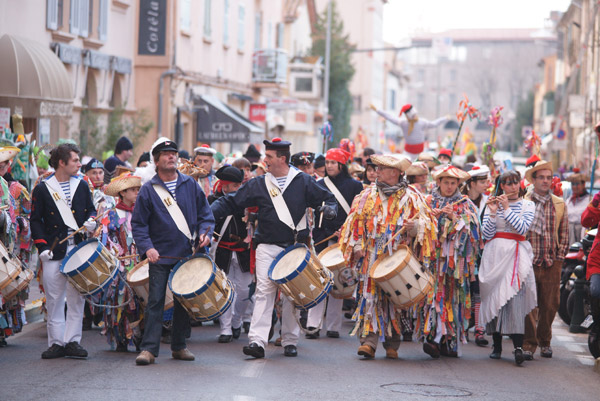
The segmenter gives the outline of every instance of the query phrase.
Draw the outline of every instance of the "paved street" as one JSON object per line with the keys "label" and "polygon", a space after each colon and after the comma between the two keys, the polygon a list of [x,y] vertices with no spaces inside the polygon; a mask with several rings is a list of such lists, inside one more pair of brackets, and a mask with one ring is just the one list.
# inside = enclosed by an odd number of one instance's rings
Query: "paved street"
{"label": "paved street", "polygon": [[[88,360],[42,360],[39,355],[46,347],[46,333],[44,322],[35,322],[27,326],[23,333],[9,339],[9,346],[0,350],[0,368],[3,373],[3,383],[0,395],[1,400],[165,400],[338,400],[357,399],[380,400],[415,400],[459,398],[493,400],[597,400],[600,392],[600,376],[592,370],[593,360],[588,355],[585,335],[570,334],[562,323],[555,322],[554,358],[526,362],[524,367],[516,367],[512,359],[510,342],[505,340],[505,352],[501,361],[493,361],[488,358],[489,349],[479,348],[472,343],[465,346],[463,358],[433,360],[423,353],[419,343],[402,343],[399,360],[386,360],[380,347],[375,360],[365,361],[356,356],[357,340],[345,334],[339,339],[300,340],[298,358],[284,358],[282,348],[269,345],[266,360],[247,360],[241,351],[247,335],[230,344],[217,344],[218,329],[213,326],[194,328],[188,344],[197,359],[193,362],[172,361],[168,348],[164,344],[156,365],[137,368],[134,363],[135,353],[123,354],[110,351],[98,329],[84,333],[83,344],[91,354]],[[344,329],[350,331],[351,322],[345,322]]]}

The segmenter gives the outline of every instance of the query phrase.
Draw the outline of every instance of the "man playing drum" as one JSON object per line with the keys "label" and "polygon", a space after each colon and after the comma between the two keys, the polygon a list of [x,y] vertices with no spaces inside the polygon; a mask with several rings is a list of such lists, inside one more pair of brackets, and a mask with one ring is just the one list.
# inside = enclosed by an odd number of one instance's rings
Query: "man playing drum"
{"label": "man playing drum", "polygon": [[[332,220],[321,220],[318,213],[315,218],[316,224],[313,233],[315,243],[323,242],[315,247],[318,253],[337,242],[337,238],[322,242],[339,230],[347,217],[353,200],[363,189],[363,185],[350,176],[346,164],[350,156],[349,153],[339,148],[332,148],[327,151],[325,158],[326,176],[316,182],[321,186],[331,191],[334,195],[338,204],[338,210],[336,218]],[[323,314],[323,308],[326,308],[326,323],[327,337],[338,338],[341,329],[343,300],[328,295],[327,306],[322,302],[309,310],[307,324],[309,330],[314,330],[320,325],[320,321]],[[306,335],[307,338],[318,338],[319,331]]]}
{"label": "man playing drum", "polygon": [[[257,358],[263,358],[271,326],[272,313],[278,286],[268,278],[268,270],[275,258],[287,247],[297,242],[306,242],[309,233],[307,228],[305,212],[308,207],[323,211],[325,220],[335,218],[337,207],[334,196],[328,191],[319,186],[312,177],[289,165],[291,143],[275,137],[272,141],[265,140],[266,153],[265,162],[269,171],[266,175],[258,177],[249,181],[239,189],[235,196],[222,198],[211,207],[217,221],[249,207],[258,206],[258,228],[256,234],[256,274],[257,283],[255,295],[256,299],[249,334],[250,345],[243,348],[244,354]],[[296,346],[300,331],[294,315],[294,305],[284,296],[282,314],[282,344],[284,348],[284,355],[292,357],[297,356]]]}
{"label": "man playing drum", "polygon": [[425,352],[433,358],[439,358],[440,354],[455,357],[460,356],[459,342],[466,342],[465,331],[468,327],[471,310],[470,282],[473,280],[476,261],[482,244],[479,218],[476,207],[468,197],[461,194],[459,190],[459,184],[470,178],[469,174],[451,165],[448,165],[434,174],[437,184],[427,201],[437,219],[439,229],[435,246],[434,283],[434,295],[425,309],[424,320],[420,322],[426,338],[423,348]]}
{"label": "man playing drum", "polygon": [[[180,258],[184,258],[192,254],[194,247],[203,247],[209,244],[214,226],[214,219],[204,193],[198,184],[192,177],[181,174],[177,169],[178,149],[175,142],[167,140],[155,145],[152,151],[157,173],[152,179],[141,187],[136,202],[131,222],[134,239],[140,255],[145,255],[149,261],[150,286],[148,303],[145,312],[145,325],[140,354],[136,358],[136,365],[148,365],[153,363],[159,352],[166,288],[170,272]],[[196,359],[186,346],[185,338],[189,328],[189,316],[179,302],[175,300],[171,346],[173,359],[190,361]]]}
{"label": "man playing drum", "polygon": [[[88,233],[92,233],[97,225],[93,219],[96,212],[89,187],[90,186],[76,175],[81,166],[79,155],[81,150],[75,145],[67,142],[52,150],[49,163],[55,170],[54,174],[45,179],[34,188],[32,195],[32,210],[30,219],[32,236],[37,247],[43,267],[43,284],[45,291],[48,316],[47,328],[49,349],[42,353],[42,359],[52,359],[65,356],[78,357],[87,357],[88,353],[80,344],[82,330],[83,310],[85,299],[72,285],[68,285],[66,276],[59,271],[63,257],[85,238],[80,232],[61,244],[56,244],[83,225]],[[65,297],[66,295],[67,313],[65,322]]]}
{"label": "man playing drum", "polygon": [[358,293],[358,306],[353,317],[357,322],[352,334],[359,332],[360,347],[357,354],[369,359],[374,358],[378,341],[382,339],[387,358],[396,359],[401,340],[400,313],[382,290],[369,276],[377,258],[387,256],[401,244],[408,245],[419,262],[428,270],[436,233],[436,222],[422,195],[405,181],[403,173],[412,163],[405,156],[374,155],[370,158],[377,166],[377,178],[374,185],[367,187],[355,198],[349,215],[341,230],[340,246],[349,265],[358,269],[359,276]]}

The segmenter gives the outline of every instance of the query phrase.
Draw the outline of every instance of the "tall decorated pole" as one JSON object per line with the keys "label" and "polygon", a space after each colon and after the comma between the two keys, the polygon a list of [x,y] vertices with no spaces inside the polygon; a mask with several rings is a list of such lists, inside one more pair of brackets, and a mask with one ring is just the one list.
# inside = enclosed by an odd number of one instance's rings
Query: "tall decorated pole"
{"label": "tall decorated pole", "polygon": [[488,123],[492,128],[489,142],[484,143],[482,147],[482,159],[484,163],[489,167],[493,181],[500,173],[496,170],[495,165],[493,158],[496,151],[495,145],[497,137],[497,128],[503,123],[503,119],[501,115],[501,111],[503,110],[503,106],[498,106],[493,109],[488,117]]}
{"label": "tall decorated pole", "polygon": [[468,98],[466,94],[463,94],[464,100],[459,101],[459,108],[456,114],[457,119],[460,123],[456,136],[453,143],[452,150],[453,155],[456,151],[456,148],[460,135],[462,128],[467,117],[471,120],[480,118],[480,114],[479,110],[470,103]]}

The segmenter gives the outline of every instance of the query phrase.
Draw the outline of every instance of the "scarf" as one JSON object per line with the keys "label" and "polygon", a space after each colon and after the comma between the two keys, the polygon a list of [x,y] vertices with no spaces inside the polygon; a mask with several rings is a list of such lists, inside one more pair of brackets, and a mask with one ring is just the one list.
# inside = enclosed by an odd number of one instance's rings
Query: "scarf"
{"label": "scarf", "polygon": [[589,196],[589,194],[586,189],[584,191],[581,195],[577,195],[573,194],[570,199],[571,202],[575,204],[576,203],[588,196]]}
{"label": "scarf", "polygon": [[133,206],[127,206],[126,203],[125,205],[121,199],[117,204],[116,207],[118,209],[133,213],[134,208],[135,204],[131,205]]}
{"label": "scarf", "polygon": [[540,195],[533,191],[531,198],[536,203],[536,208],[534,218],[530,230],[535,233],[539,235],[543,235],[546,230],[546,220],[544,212],[544,208],[546,203],[551,200],[551,193],[544,195]]}
{"label": "scarf", "polygon": [[433,190],[431,194],[432,198],[434,201],[432,207],[437,208],[443,208],[446,204],[450,204],[461,199],[463,196],[459,190],[457,189],[455,193],[451,197],[446,197],[442,196],[439,190],[439,187],[436,186]]}
{"label": "scarf", "polygon": [[416,117],[413,119],[407,118],[409,124],[408,128],[408,132],[407,135],[410,135],[412,132],[414,128],[415,123],[418,121],[418,117]]}
{"label": "scarf", "polygon": [[377,180],[375,182],[378,189],[382,191],[385,196],[389,197],[398,191],[406,189],[407,185],[408,185],[405,179],[401,178],[399,182],[397,184],[393,185],[389,185],[384,183]]}

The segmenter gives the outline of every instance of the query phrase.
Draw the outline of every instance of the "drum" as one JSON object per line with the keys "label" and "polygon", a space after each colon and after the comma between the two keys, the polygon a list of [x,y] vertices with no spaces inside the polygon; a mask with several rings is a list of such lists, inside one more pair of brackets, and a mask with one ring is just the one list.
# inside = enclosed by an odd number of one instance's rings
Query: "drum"
{"label": "drum", "polygon": [[233,286],[224,273],[207,255],[193,255],[182,260],[174,267],[169,277],[169,287],[174,296],[195,320],[203,322],[213,320],[225,313],[232,303],[234,296]]}
{"label": "drum", "polygon": [[[141,304],[145,307],[147,305],[149,294],[149,261],[146,259],[135,266],[127,275],[127,282],[134,291],[140,300]],[[174,296],[168,286],[166,289],[164,311],[174,306],[173,297]]]}
{"label": "drum", "polygon": [[310,251],[304,244],[296,244],[287,248],[278,255],[271,265],[268,272],[269,278],[276,283],[283,293],[294,304],[297,309],[307,310],[315,306],[326,298],[333,286],[333,273],[323,266],[319,260]]}
{"label": "drum", "polygon": [[0,241],[0,292],[4,300],[7,301],[15,297],[20,292],[27,288],[34,276],[33,272],[23,266],[20,260],[10,254]]}
{"label": "drum", "polygon": [[373,265],[369,276],[374,280],[392,302],[399,309],[406,309],[423,300],[433,290],[433,279],[431,275],[419,262],[413,255],[409,248],[404,245],[400,245],[397,250],[390,255],[386,254],[385,256],[379,258]]}
{"label": "drum", "polygon": [[337,243],[326,248],[318,254],[318,258],[322,265],[331,271],[334,277],[334,281],[330,295],[338,299],[352,298],[354,294],[358,281],[358,277],[355,270],[347,266],[340,248]]}
{"label": "drum", "polygon": [[67,254],[60,267],[60,271],[67,276],[67,280],[83,295],[94,295],[107,287],[114,279],[118,271],[119,261],[98,239],[92,238],[80,243]]}

